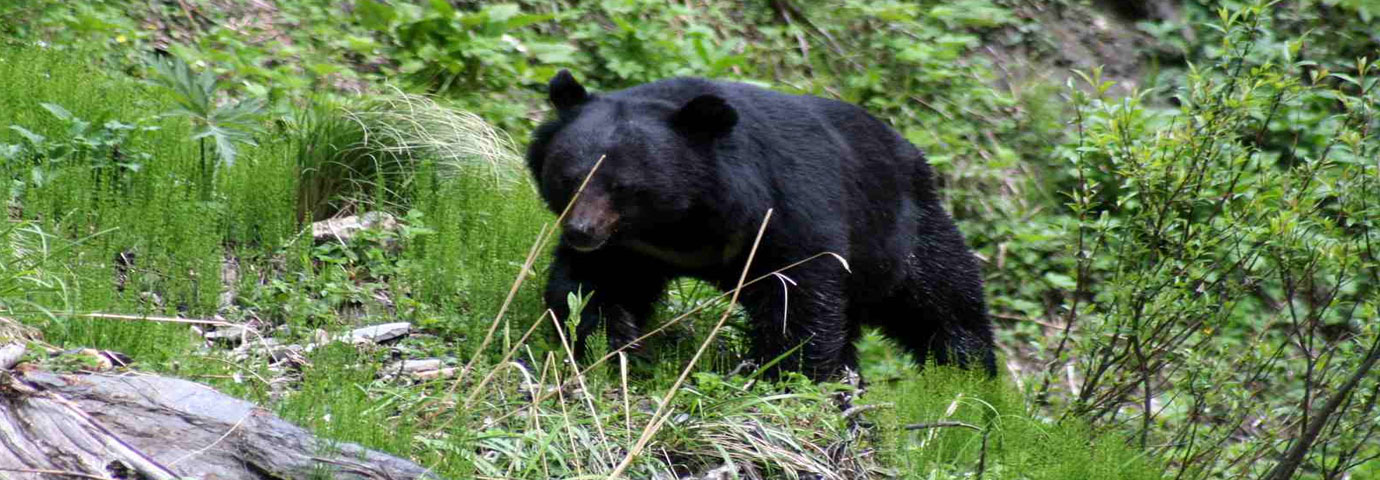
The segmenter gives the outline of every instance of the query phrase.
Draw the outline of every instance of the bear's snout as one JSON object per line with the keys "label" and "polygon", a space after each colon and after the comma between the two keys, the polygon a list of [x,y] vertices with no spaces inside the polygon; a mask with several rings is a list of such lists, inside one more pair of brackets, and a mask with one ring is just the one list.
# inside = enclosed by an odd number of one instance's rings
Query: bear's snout
{"label": "bear's snout", "polygon": [[612,203],[607,195],[592,194],[587,196],[583,195],[577,200],[563,226],[564,239],[568,245],[579,251],[593,251],[604,245],[612,234],[619,216],[612,207]]}

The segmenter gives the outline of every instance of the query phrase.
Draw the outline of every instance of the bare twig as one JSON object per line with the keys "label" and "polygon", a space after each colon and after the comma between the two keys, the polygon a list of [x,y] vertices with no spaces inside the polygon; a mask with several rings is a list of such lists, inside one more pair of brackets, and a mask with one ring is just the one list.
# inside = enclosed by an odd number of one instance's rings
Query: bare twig
{"label": "bare twig", "polygon": [[1341,405],[1361,381],[1367,377],[1380,358],[1380,336],[1376,337],[1367,354],[1348,379],[1325,404],[1314,414],[1301,435],[1281,458],[1280,462],[1265,476],[1265,480],[1286,480],[1293,477],[1295,471],[1299,468],[1314,442]]}
{"label": "bare twig", "polygon": [[[551,311],[549,310],[533,323],[520,339],[515,343],[498,363],[501,365],[509,362],[518,349],[524,344],[530,336],[543,322],[546,316],[550,314],[554,317]],[[493,369],[483,378],[479,384],[474,387],[471,393],[466,399],[463,404],[464,408],[468,408],[481,392],[484,387],[491,381],[498,369]]]}
{"label": "bare twig", "polygon": [[200,325],[211,325],[229,327],[244,327],[235,323],[218,320],[194,319],[148,315],[135,315],[104,313],[88,313],[77,316],[88,318],[141,321],[148,321],[164,323],[174,323]]}
{"label": "bare twig", "polygon": [[[584,394],[580,396],[585,400],[586,405],[590,412],[590,417],[594,423],[601,442],[606,445],[609,443],[597,408],[594,404],[583,373],[579,371],[579,366],[575,358],[573,350],[561,327],[559,320],[552,310],[547,311],[555,328],[563,349],[574,373],[575,378]],[[602,456],[605,452],[601,449],[596,452]]]}
{"label": "bare twig", "polygon": [[[750,280],[740,287],[727,291],[668,321],[619,348],[609,352],[598,360],[587,365],[580,370],[580,374],[586,374],[624,351],[631,345],[635,345],[669,328],[714,304],[717,300],[734,295],[743,288],[753,285],[768,278],[773,278],[775,274],[787,271],[796,267],[823,257],[831,257],[843,264],[846,270],[851,268],[843,258],[834,252],[821,252]],[[535,400],[538,402],[545,401],[556,394],[555,390],[565,389],[572,385],[573,379],[569,379],[564,382],[557,382],[556,388],[543,394]],[[493,422],[499,422],[517,413],[513,411],[498,417]]]}
{"label": "bare twig", "polygon": [[234,432],[257,411],[253,410],[246,413],[246,414],[221,436],[211,443],[200,449],[190,452],[183,456],[168,463],[169,468],[183,461],[201,454],[214,447]]}
{"label": "bare twig", "polygon": [[628,384],[628,366],[627,355],[619,351],[618,355],[620,366],[620,376],[622,384],[624,407],[625,427],[630,437],[632,433],[631,418],[631,407],[630,398],[631,394]]}

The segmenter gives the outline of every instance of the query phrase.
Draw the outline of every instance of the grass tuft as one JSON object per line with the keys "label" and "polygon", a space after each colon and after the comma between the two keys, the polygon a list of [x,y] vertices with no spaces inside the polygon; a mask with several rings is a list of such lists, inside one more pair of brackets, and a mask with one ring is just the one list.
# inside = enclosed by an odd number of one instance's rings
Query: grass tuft
{"label": "grass tuft", "polygon": [[437,103],[433,98],[394,90],[392,94],[375,98],[365,108],[347,110],[349,118],[359,124],[366,135],[361,147],[406,158],[424,157],[435,160],[444,171],[453,174],[470,172],[477,168],[491,176],[498,185],[509,185],[522,175],[522,160],[517,146],[507,133],[494,127],[476,114]]}
{"label": "grass tuft", "polygon": [[475,114],[443,105],[429,97],[394,91],[388,94],[361,101],[349,102],[318,100],[297,119],[300,139],[297,152],[299,174],[301,178],[298,199],[299,219],[317,221],[358,210],[360,205],[396,210],[407,210],[416,180],[416,174],[423,164],[434,164],[443,180],[477,172],[493,179],[494,186],[509,187],[521,178],[521,158],[512,139]]}

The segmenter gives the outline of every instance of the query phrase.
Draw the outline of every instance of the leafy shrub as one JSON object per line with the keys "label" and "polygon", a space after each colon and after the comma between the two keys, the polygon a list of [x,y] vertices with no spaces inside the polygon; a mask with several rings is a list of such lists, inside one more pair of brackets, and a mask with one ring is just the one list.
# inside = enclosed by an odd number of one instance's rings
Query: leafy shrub
{"label": "leafy shrub", "polygon": [[151,157],[148,153],[131,150],[127,143],[131,132],[156,130],[156,126],[141,126],[110,120],[98,124],[79,118],[61,106],[53,103],[40,103],[40,106],[67,128],[59,137],[49,138],[18,125],[9,125],[10,129],[20,135],[21,142],[17,144],[0,144],[0,164],[9,171],[23,172],[25,166],[29,166],[27,177],[16,178],[11,185],[10,200],[19,199],[28,185],[40,187],[57,175],[61,166],[72,164],[89,168],[96,187],[100,188],[103,180],[116,187],[117,191],[127,189],[130,175],[138,172]]}
{"label": "leafy shrub", "polygon": [[1190,70],[1184,87],[1173,92],[1179,108],[1160,111],[1144,104],[1145,94],[1113,100],[1102,95],[1111,86],[1095,71],[1085,78],[1088,90],[1071,89],[1077,139],[1059,148],[1078,176],[1068,207],[1078,219],[1071,233],[1074,293],[1063,309],[1064,335],[1038,391],[1040,398],[1068,382],[1066,418],[1083,418],[1104,431],[1134,430],[1139,447],[1169,460],[1180,478],[1264,477],[1278,480],[1304,474],[1333,479],[1380,453],[1373,441],[1380,428],[1372,421],[1380,378],[1371,373],[1380,355],[1380,330],[1376,326],[1380,266],[1376,254],[1380,166],[1373,161],[1379,149],[1375,68],[1363,57],[1346,73],[1330,73],[1296,57],[1302,38],[1271,49],[1269,5],[1258,4],[1219,15],[1221,49]]}

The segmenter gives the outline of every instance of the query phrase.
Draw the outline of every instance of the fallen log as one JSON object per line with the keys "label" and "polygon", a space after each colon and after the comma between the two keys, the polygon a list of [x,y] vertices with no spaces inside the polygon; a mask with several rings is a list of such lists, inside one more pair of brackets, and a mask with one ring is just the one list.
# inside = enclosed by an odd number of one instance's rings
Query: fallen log
{"label": "fallen log", "polygon": [[184,380],[149,375],[57,374],[23,368],[18,371],[0,370],[0,479],[43,480],[66,478],[174,480],[187,478],[225,480],[277,480],[314,478],[404,480],[440,479],[415,463],[353,445],[322,439],[246,401],[224,395],[207,386]]}

